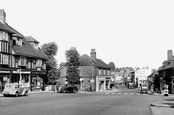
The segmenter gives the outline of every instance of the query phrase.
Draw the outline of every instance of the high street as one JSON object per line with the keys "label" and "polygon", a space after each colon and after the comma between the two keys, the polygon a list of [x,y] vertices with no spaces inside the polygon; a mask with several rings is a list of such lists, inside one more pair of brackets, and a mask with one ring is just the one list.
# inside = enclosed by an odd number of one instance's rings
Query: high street
{"label": "high street", "polygon": [[69,94],[52,92],[53,93],[44,93],[30,94],[29,96],[25,97],[22,96],[17,98],[13,97],[0,97],[0,114],[5,115],[152,115],[151,111],[149,107],[150,103],[158,101],[161,99],[161,96],[153,95],[147,95],[139,94],[139,90],[133,89],[128,89],[124,87],[119,87],[118,91],[113,92],[95,93],[82,93],[72,94],[74,93]]}

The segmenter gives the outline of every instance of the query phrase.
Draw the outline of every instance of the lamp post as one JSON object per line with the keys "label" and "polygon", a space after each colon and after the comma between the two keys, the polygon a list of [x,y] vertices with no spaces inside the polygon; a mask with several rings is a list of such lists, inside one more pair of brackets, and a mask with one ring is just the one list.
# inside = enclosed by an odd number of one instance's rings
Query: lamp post
{"label": "lamp post", "polygon": [[93,72],[93,67],[94,63],[92,61],[91,65],[92,75],[92,79],[90,81],[92,84],[92,92],[94,89],[94,85]]}
{"label": "lamp post", "polygon": [[22,82],[21,69],[22,68],[18,68],[17,71],[19,74],[19,84],[23,83]]}
{"label": "lamp post", "polygon": [[83,90],[83,78],[80,78],[80,89]]}

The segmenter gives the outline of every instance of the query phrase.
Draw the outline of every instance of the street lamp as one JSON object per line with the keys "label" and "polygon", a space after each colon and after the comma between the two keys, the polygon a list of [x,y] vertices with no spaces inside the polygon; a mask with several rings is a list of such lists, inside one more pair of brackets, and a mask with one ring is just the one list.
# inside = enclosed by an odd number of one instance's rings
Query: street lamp
{"label": "street lamp", "polygon": [[22,82],[21,69],[22,68],[18,68],[17,71],[19,74],[19,84],[23,83]]}
{"label": "street lamp", "polygon": [[93,73],[93,67],[94,63],[92,61],[91,65],[92,73],[92,79],[90,81],[92,84],[92,92],[94,88],[94,84]]}
{"label": "street lamp", "polygon": [[80,87],[81,91],[83,87],[83,80],[85,79],[81,78],[80,79]]}

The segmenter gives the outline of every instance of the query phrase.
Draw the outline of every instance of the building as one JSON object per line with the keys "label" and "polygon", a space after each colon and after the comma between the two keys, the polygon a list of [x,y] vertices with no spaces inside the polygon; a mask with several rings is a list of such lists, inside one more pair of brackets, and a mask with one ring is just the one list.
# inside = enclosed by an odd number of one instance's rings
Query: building
{"label": "building", "polygon": [[[79,59],[80,64],[78,70],[79,68],[80,79],[81,83],[80,84],[80,90],[82,90],[90,83],[92,86],[92,90],[97,92],[109,89],[110,85],[111,84],[113,80],[113,76],[111,74],[111,67],[103,61],[102,60],[97,58],[95,49],[91,49],[90,56],[86,55],[88,54],[83,54]],[[64,84],[66,79],[66,72],[67,66],[66,68],[65,63],[61,63],[60,66],[59,71],[60,69],[60,77],[59,82],[62,84]]]}
{"label": "building", "polygon": [[159,75],[160,89],[162,89],[164,85],[168,85],[169,93],[174,94],[174,58],[172,50],[168,50],[167,53],[167,60],[164,61],[162,65],[158,70]]}
{"label": "building", "polygon": [[142,82],[147,82],[147,77],[152,73],[152,69],[146,68],[142,68],[137,70],[134,72],[135,77],[134,81],[135,81],[136,86],[140,87],[140,84],[144,83]]}
{"label": "building", "polygon": [[[23,87],[28,87],[26,88],[32,89],[32,85],[34,88],[36,84],[36,86],[41,86],[41,78],[43,78],[46,73],[46,61],[47,57],[44,53],[38,46],[38,42],[33,40],[31,44],[30,41],[28,37],[25,37],[16,30],[6,23],[6,14],[4,10],[0,10],[0,90],[3,90],[4,85],[7,83],[12,83],[16,82],[21,83]],[[35,83],[32,76],[35,76],[33,75],[38,76],[35,85]]]}

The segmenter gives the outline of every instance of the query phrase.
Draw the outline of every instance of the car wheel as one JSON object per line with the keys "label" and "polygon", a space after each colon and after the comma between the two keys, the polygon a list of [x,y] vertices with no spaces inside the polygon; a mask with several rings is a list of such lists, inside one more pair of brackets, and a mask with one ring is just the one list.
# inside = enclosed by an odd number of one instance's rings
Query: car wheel
{"label": "car wheel", "polygon": [[17,91],[15,94],[15,97],[18,97],[19,95],[19,93]]}
{"label": "car wheel", "polygon": [[24,96],[28,96],[28,91],[25,91],[25,92]]}
{"label": "car wheel", "polygon": [[66,93],[66,90],[64,88],[63,93]]}

